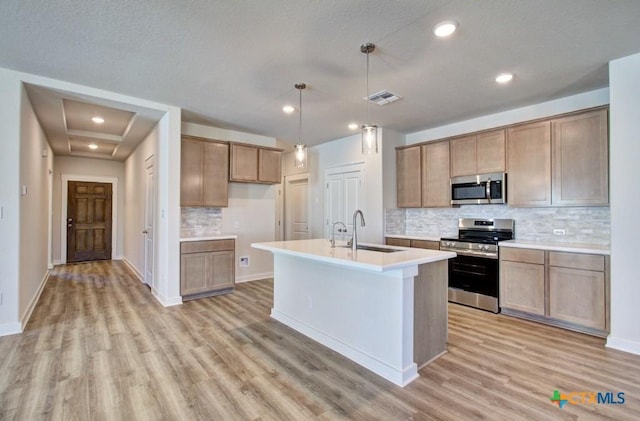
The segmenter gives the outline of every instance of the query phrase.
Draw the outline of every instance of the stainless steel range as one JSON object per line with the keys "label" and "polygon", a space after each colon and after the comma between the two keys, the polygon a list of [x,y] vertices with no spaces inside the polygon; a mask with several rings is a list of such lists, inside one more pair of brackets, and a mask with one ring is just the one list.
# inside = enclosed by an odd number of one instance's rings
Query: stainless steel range
{"label": "stainless steel range", "polygon": [[498,242],[514,238],[514,219],[458,219],[458,238],[441,238],[440,245],[441,250],[453,251],[457,253],[457,257],[449,260],[449,289],[448,293],[449,301],[499,313],[499,281]]}

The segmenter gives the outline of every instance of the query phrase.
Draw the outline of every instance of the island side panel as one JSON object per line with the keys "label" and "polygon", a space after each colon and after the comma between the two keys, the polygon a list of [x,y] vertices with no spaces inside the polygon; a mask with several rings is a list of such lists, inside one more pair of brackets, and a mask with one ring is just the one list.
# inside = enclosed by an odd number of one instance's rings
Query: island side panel
{"label": "island side panel", "polygon": [[407,319],[413,321],[413,284],[417,268],[379,272],[359,270],[281,254],[274,254],[274,302],[272,317],[347,357],[400,386],[404,386],[417,377],[417,367],[413,360],[413,323],[405,327]]}
{"label": "island side panel", "polygon": [[441,355],[445,352],[448,333],[448,296],[447,292],[448,286],[448,260],[420,265],[414,284],[414,360],[416,364],[420,368]]}

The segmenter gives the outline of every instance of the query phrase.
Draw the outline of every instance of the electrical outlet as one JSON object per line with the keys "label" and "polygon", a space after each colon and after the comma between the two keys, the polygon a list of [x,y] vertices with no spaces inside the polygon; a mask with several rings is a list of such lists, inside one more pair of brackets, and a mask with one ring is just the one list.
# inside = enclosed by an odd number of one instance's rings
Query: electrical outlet
{"label": "electrical outlet", "polygon": [[239,259],[239,266],[242,267],[249,267],[249,257],[247,256],[241,256]]}
{"label": "electrical outlet", "polygon": [[238,221],[234,221],[233,225],[234,229],[239,229],[240,227],[240,222]]}
{"label": "electrical outlet", "polygon": [[309,309],[312,309],[313,307],[313,301],[311,296],[307,296],[307,305]]}
{"label": "electrical outlet", "polygon": [[565,234],[565,230],[563,229],[554,229],[553,232],[554,235],[564,236]]}

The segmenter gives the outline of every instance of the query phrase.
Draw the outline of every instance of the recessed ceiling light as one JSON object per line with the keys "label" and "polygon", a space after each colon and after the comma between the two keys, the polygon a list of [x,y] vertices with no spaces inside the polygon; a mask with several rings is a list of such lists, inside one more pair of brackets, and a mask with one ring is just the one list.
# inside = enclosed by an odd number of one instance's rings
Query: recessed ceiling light
{"label": "recessed ceiling light", "polygon": [[445,37],[449,36],[455,32],[457,28],[457,22],[450,20],[444,21],[437,24],[433,29],[434,34],[439,37]]}
{"label": "recessed ceiling light", "polygon": [[284,113],[290,114],[294,112],[296,108],[290,105],[284,105],[282,109]]}
{"label": "recessed ceiling light", "polygon": [[514,75],[511,73],[501,73],[503,74],[499,74],[495,79],[496,82],[501,83],[507,83],[511,81],[513,79]]}
{"label": "recessed ceiling light", "polygon": [[348,126],[349,129],[351,130],[355,130],[359,128],[359,125],[356,123],[350,123]]}
{"label": "recessed ceiling light", "polygon": [[92,116],[92,121],[97,124],[101,124],[105,122],[104,118],[103,118],[99,116],[94,116],[93,118]]}
{"label": "recessed ceiling light", "polygon": [[94,143],[92,143],[88,145],[89,148],[93,150],[95,150],[99,147]]}

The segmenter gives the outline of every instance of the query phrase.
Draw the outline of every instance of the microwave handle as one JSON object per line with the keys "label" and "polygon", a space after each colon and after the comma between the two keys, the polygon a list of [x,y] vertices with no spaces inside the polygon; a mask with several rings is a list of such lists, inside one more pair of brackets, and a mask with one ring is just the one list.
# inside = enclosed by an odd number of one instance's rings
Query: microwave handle
{"label": "microwave handle", "polygon": [[487,203],[491,203],[491,181],[490,179],[485,182],[485,192]]}

